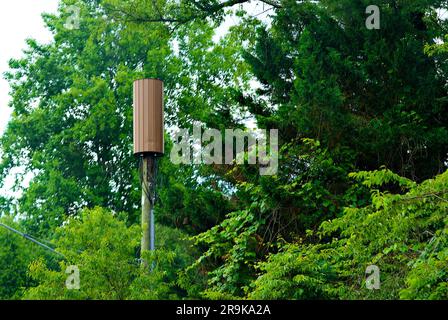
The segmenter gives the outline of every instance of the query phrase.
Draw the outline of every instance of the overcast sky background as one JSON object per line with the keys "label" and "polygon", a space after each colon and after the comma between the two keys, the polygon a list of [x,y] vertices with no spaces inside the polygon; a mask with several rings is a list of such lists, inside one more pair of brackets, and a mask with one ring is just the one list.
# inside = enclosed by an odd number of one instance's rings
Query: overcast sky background
{"label": "overcast sky background", "polygon": [[26,48],[25,40],[32,37],[40,42],[48,43],[51,39],[51,34],[45,27],[41,15],[43,12],[54,13],[57,11],[58,0],[2,0],[0,3],[0,73],[1,77],[0,82],[0,136],[3,132],[8,121],[11,111],[8,105],[9,98],[8,94],[9,90],[9,85],[3,78],[3,73],[8,70],[8,61],[12,58],[17,58],[22,56],[22,50]]}

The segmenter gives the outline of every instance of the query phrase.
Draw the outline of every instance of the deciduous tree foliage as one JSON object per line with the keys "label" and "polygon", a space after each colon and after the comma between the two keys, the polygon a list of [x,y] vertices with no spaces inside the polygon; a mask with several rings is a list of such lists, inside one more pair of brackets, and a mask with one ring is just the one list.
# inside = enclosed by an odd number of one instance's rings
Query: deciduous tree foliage
{"label": "deciduous tree foliage", "polygon": [[[17,168],[32,176],[29,186],[23,184],[23,174],[17,175],[16,186],[23,194],[17,199],[0,198],[0,208],[14,217],[26,231],[50,240],[67,256],[57,264],[42,253],[29,255],[21,242],[10,242],[7,260],[21,265],[2,274],[2,298],[79,299],[168,299],[172,298],[339,299],[447,299],[447,243],[446,238],[448,138],[446,44],[447,23],[436,14],[448,4],[443,0],[377,1],[381,13],[379,30],[367,30],[365,9],[373,1],[355,0],[290,1],[174,1],[62,0],[58,14],[43,16],[55,39],[45,46],[30,39],[23,59],[12,59],[6,78],[10,81],[13,115],[1,140],[0,183]],[[196,124],[215,129],[246,128],[251,124],[261,128],[280,130],[279,169],[274,176],[261,176],[254,165],[173,165],[166,156],[160,163],[159,200],[156,211],[161,237],[161,250],[154,255],[158,271],[150,273],[136,262],[138,256],[140,187],[137,161],[132,154],[132,80],[150,76],[165,80],[166,128],[191,128]],[[65,266],[77,263],[87,282],[78,292],[65,289]],[[365,284],[365,267],[375,264],[381,269],[381,291],[367,290]],[[79,29],[70,30],[64,27],[70,4],[81,8]],[[253,15],[253,5],[268,9],[269,18]],[[173,144],[166,134],[167,155]],[[230,17],[234,25],[222,32]],[[193,242],[182,240],[187,233]],[[29,276],[24,272],[30,261]]]}
{"label": "deciduous tree foliage", "polygon": [[[39,283],[36,287],[32,287],[26,291],[24,297],[28,299],[108,299],[112,300],[137,299],[173,299],[181,297],[183,292],[176,284],[177,277],[174,271],[185,267],[192,259],[194,252],[190,249],[181,232],[164,227],[159,228],[157,245],[162,248],[152,254],[148,253],[143,257],[148,264],[155,266],[151,272],[140,261],[135,254],[140,242],[140,229],[137,224],[127,228],[125,221],[101,208],[83,211],[79,218],[70,219],[64,226],[57,229],[54,241],[57,249],[66,256],[59,264],[59,268],[48,268],[43,260],[36,260],[30,266],[30,276]],[[67,276],[66,271],[68,266],[76,266],[79,270],[79,290],[74,290],[67,288],[66,283]]]}
{"label": "deciduous tree foliage", "polygon": [[[0,227],[0,278],[0,299],[20,299],[23,293],[26,288],[35,284],[27,273],[29,264],[40,256],[44,256],[48,261],[49,265],[54,264],[54,259],[47,255],[34,244],[1,226]],[[0,219],[0,223],[7,225],[17,230],[24,228],[10,216],[4,216]]]}
{"label": "deciduous tree foliage", "polygon": [[[371,189],[371,204],[362,208],[347,207],[341,217],[323,222],[316,232],[310,232],[296,243],[281,245],[281,251],[270,256],[267,262],[261,262],[259,267],[263,274],[254,282],[249,297],[261,299],[318,298],[335,297],[349,299],[371,298],[380,299],[446,299],[448,295],[446,277],[448,262],[446,254],[447,228],[447,172],[419,185],[388,170],[382,170],[371,172],[359,172],[350,176]],[[368,290],[365,285],[366,279],[362,276],[369,265],[377,265],[381,271],[381,290]],[[401,193],[392,193],[381,191],[381,187],[392,182],[405,191]]]}

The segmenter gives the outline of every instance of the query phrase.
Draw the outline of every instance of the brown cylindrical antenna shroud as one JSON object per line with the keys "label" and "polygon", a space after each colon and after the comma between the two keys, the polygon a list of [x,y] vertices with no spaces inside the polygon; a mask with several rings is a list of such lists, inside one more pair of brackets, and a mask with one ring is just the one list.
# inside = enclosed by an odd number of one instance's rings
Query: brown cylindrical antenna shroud
{"label": "brown cylindrical antenna shroud", "polygon": [[156,79],[143,79],[134,81],[134,110],[133,114],[134,140],[134,155],[147,154],[164,155],[164,129],[163,106],[164,97],[163,96],[163,81]]}

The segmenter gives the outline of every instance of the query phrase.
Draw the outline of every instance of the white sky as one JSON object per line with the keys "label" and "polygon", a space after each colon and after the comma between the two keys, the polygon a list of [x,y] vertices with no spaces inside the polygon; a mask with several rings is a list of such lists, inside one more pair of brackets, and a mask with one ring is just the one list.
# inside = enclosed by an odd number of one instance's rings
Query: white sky
{"label": "white sky", "polygon": [[8,59],[21,57],[22,50],[26,48],[25,40],[32,37],[40,42],[48,42],[52,39],[49,31],[45,29],[41,14],[44,12],[53,13],[57,12],[58,0],[1,0],[0,3],[0,96],[0,135],[2,134],[10,116],[11,111],[8,105],[9,98],[8,94],[9,90],[9,85],[3,78],[3,73],[8,70]]}

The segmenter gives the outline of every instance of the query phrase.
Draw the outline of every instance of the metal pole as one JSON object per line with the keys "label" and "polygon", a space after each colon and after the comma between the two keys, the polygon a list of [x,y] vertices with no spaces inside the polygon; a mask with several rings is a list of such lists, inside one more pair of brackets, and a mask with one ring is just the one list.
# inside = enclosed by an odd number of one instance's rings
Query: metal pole
{"label": "metal pole", "polygon": [[150,222],[150,248],[151,250],[155,250],[155,223],[154,210],[156,199],[156,188],[157,186],[156,181],[158,169],[158,165],[157,158],[156,156],[153,156],[151,166],[151,183],[151,201]]}
{"label": "metal pole", "polygon": [[142,229],[141,252],[151,250],[155,250],[155,223],[154,214],[155,192],[155,169],[156,161],[152,155],[144,155],[142,161],[142,215],[141,219]]}
{"label": "metal pole", "polygon": [[150,217],[150,250],[153,251],[155,250],[155,231],[154,212],[154,202],[151,206]]}

